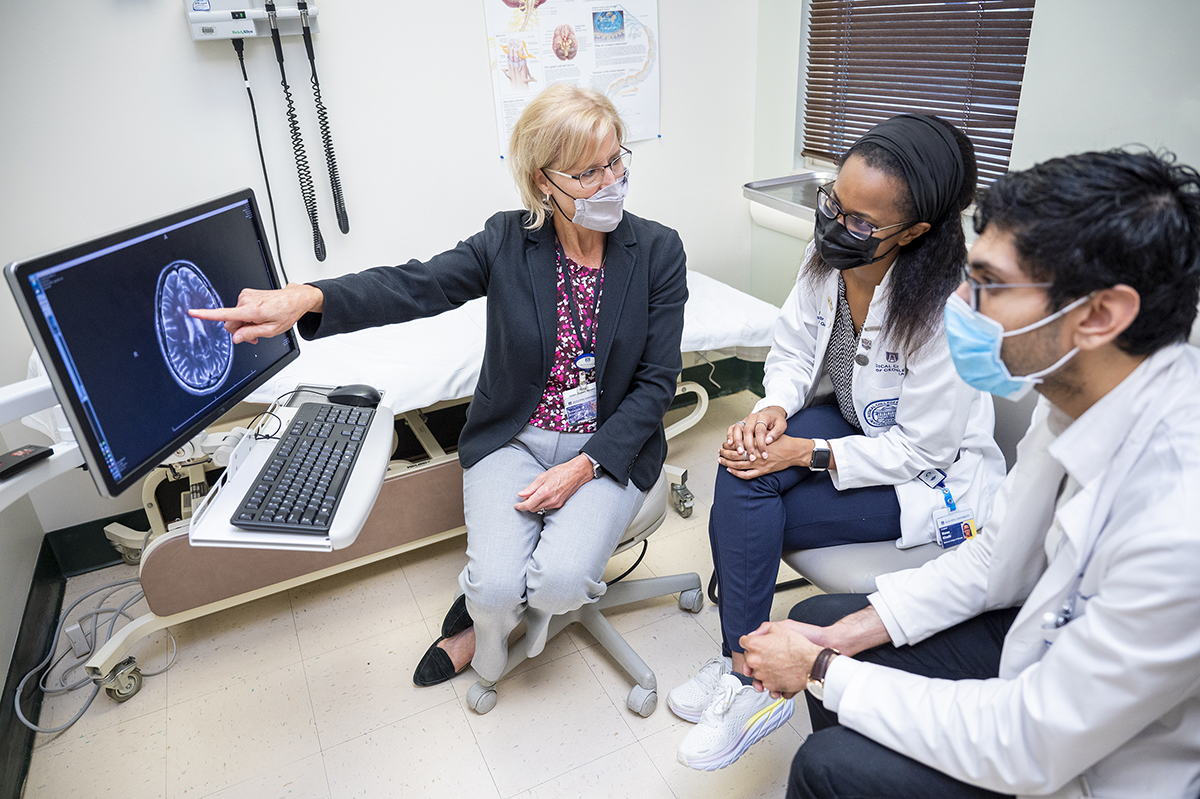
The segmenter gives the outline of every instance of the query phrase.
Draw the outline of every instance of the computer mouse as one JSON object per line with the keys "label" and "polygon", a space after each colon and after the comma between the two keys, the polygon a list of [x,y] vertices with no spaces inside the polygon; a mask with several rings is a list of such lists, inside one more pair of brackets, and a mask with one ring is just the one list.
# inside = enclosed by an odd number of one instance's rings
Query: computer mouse
{"label": "computer mouse", "polygon": [[349,384],[333,388],[326,396],[329,402],[343,405],[376,408],[382,396],[379,391],[370,385],[362,384]]}

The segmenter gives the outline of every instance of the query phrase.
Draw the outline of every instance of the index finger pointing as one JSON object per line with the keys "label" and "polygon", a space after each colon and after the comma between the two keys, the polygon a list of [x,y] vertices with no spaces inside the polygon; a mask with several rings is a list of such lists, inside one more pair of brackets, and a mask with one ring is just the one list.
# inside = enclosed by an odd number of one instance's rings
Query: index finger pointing
{"label": "index finger pointing", "polygon": [[233,308],[194,308],[188,310],[189,315],[198,319],[226,322],[226,321],[253,322],[258,321],[248,308],[237,307]]}

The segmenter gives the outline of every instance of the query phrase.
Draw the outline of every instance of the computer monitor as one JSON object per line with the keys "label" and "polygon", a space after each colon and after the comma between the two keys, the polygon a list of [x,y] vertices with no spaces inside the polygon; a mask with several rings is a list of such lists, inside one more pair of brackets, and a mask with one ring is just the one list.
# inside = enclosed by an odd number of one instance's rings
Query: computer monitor
{"label": "computer monitor", "polygon": [[272,289],[280,287],[261,217],[251,189],[243,190],[55,252],[9,265],[5,274],[100,494],[114,496],[124,491],[300,354],[294,333],[236,345],[221,323],[197,320],[188,315],[188,308],[234,306],[242,288]]}

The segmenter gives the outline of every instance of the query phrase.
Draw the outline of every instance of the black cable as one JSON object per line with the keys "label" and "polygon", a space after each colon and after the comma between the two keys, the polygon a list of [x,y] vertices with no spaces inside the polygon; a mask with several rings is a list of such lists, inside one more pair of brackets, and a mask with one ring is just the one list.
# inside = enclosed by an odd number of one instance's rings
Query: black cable
{"label": "black cable", "polygon": [[255,104],[244,60],[244,41],[240,39],[233,39],[232,43],[238,56],[250,104],[260,159],[271,215],[276,244],[276,255],[281,276],[285,285],[289,282],[286,273],[283,262],[272,192],[270,186],[257,116]]}
{"label": "black cable", "polygon": [[641,552],[632,566],[620,575],[613,579],[605,582],[606,586],[610,586],[619,582],[633,572],[640,564],[645,556],[648,548],[648,539],[642,539],[643,547]]}
{"label": "black cable", "polygon": [[278,30],[275,3],[269,1],[264,4],[270,23],[271,31],[280,71],[282,85],[287,106],[287,115],[302,197],[312,229],[313,235],[314,254],[318,261],[324,261],[326,256],[325,244],[319,227],[313,180],[309,167],[303,141],[295,111],[295,107],[286,76],[281,39]]}
{"label": "black cable", "polygon": [[328,112],[323,104],[315,60],[315,55],[309,22],[306,0],[297,0],[297,7],[300,13],[304,40],[311,69],[311,83],[313,88],[315,105],[320,126],[337,220],[342,233],[347,234],[350,229],[328,121]]}

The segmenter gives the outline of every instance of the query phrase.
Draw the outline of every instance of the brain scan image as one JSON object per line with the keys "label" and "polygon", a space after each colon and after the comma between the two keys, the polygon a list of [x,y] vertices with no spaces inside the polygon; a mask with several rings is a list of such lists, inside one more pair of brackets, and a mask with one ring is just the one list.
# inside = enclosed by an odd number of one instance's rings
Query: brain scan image
{"label": "brain scan image", "polygon": [[179,260],[167,265],[160,274],[156,294],[156,331],[162,354],[169,371],[181,388],[193,395],[207,395],[219,389],[230,373],[233,359],[233,341],[221,322],[197,320],[188,314],[190,308],[218,308],[223,306],[212,284],[198,267],[189,261]]}
{"label": "brain scan image", "polygon": [[578,42],[574,32],[570,25],[560,25],[554,31],[552,43],[553,50],[555,54],[559,59],[564,61],[573,59],[577,53],[578,49]]}

